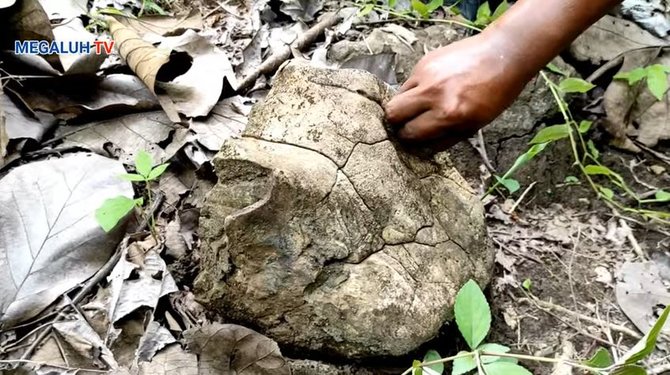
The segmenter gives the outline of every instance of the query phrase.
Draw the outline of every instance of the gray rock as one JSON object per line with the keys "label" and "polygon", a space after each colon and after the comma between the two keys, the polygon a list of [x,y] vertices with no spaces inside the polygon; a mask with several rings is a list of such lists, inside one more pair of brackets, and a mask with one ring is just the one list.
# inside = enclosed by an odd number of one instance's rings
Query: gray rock
{"label": "gray rock", "polygon": [[383,123],[382,103],[392,95],[387,86],[368,73],[354,70],[325,70],[291,63],[280,71],[266,100],[253,108],[243,137],[227,141],[214,160],[219,181],[207,198],[200,224],[202,240],[201,272],[196,281],[196,295],[226,318],[251,325],[290,349],[356,358],[405,354],[434,337],[439,329],[453,317],[453,301],[460,286],[472,277],[484,286],[489,280],[493,259],[485,228],[481,203],[443,153],[430,161],[403,151],[389,139]]}

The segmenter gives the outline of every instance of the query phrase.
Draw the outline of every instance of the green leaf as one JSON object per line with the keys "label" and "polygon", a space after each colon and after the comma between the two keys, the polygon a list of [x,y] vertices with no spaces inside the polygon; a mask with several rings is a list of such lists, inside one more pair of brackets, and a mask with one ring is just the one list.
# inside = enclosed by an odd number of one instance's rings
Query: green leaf
{"label": "green leaf", "polygon": [[614,196],[614,192],[610,189],[599,185],[597,185],[597,187],[599,191],[606,199],[611,200],[613,197]]}
{"label": "green leaf", "polygon": [[427,5],[428,13],[431,14],[436,10],[443,6],[444,2],[444,0],[431,0]]}
{"label": "green leaf", "polygon": [[128,181],[136,182],[139,181],[145,181],[145,177],[138,174],[128,173],[126,174],[124,174],[117,176],[121,179]]}
{"label": "green leaf", "polygon": [[487,375],[532,375],[532,373],[523,367],[517,364],[509,362],[500,361],[482,365]]}
{"label": "green leaf", "polygon": [[154,14],[165,15],[166,13],[160,6],[153,1],[151,0],[145,0],[144,3],[144,9],[146,13]]}
{"label": "green leaf", "polygon": [[[434,350],[429,350],[425,355],[423,359],[423,362],[429,362],[439,360],[442,358],[438,352]],[[426,367],[431,370],[437,374],[443,374],[444,370],[444,363],[439,363],[427,366]]]}
{"label": "green leaf", "polygon": [[429,14],[429,12],[428,8],[422,1],[418,0],[411,0],[411,6],[413,10],[419,14],[422,18],[426,18]]}
{"label": "green leaf", "polygon": [[577,177],[573,176],[567,176],[564,181],[566,183],[572,184],[575,183],[579,183],[579,179]]}
{"label": "green leaf", "polygon": [[559,83],[559,90],[565,93],[586,93],[596,86],[582,79],[578,78],[566,78]]}
{"label": "green leaf", "polygon": [[454,308],[455,312],[455,317],[458,328],[471,349],[475,349],[484,339],[488,333],[491,323],[491,316],[489,304],[477,283],[470,279],[460,290],[457,295]]}
{"label": "green leaf", "polygon": [[[510,348],[499,344],[491,343],[487,343],[479,346],[478,350],[483,352],[496,353],[506,353],[510,351]],[[482,363],[491,363],[497,361],[501,359],[501,357],[484,355],[481,358]]]}
{"label": "green leaf", "polygon": [[566,123],[561,125],[556,125],[550,126],[540,130],[535,136],[529,143],[532,144],[546,143],[565,138],[569,136],[571,129]]}
{"label": "green leaf", "polygon": [[484,26],[488,25],[491,21],[491,10],[488,1],[480,5],[477,12],[475,24],[480,26]]}
{"label": "green leaf", "polygon": [[663,65],[656,64],[650,66],[646,68],[647,72],[647,85],[652,94],[660,101],[668,90],[668,74],[665,69]]}
{"label": "green leaf", "polygon": [[663,190],[659,190],[655,193],[655,197],[656,201],[661,202],[666,202],[670,201],[670,193]]}
{"label": "green leaf", "polygon": [[[475,360],[473,355],[471,356],[463,357],[455,359],[453,362],[452,372],[451,375],[460,375],[465,374],[477,367]],[[458,352],[459,355],[467,352]]]}
{"label": "green leaf", "polygon": [[584,365],[596,368],[604,368],[608,367],[613,364],[613,361],[609,351],[601,347],[599,347],[595,353],[590,359],[583,362]]}
{"label": "green leaf", "polygon": [[95,217],[98,223],[105,232],[109,232],[116,227],[119,222],[135,207],[135,200],[132,199],[125,196],[119,196],[114,198],[108,199],[95,211]]}
{"label": "green leaf", "polygon": [[520,189],[520,183],[516,180],[511,178],[503,179],[497,176],[495,176],[496,180],[508,190],[510,194],[514,193]]}
{"label": "green leaf", "polygon": [[648,356],[654,350],[658,336],[664,326],[670,312],[670,306],[666,306],[659,318],[653,326],[637,344],[620,358],[618,362],[620,364],[635,364]]}
{"label": "green leaf", "polygon": [[496,20],[506,12],[510,7],[509,3],[505,0],[496,8],[496,9],[491,17],[491,22]]}
{"label": "green leaf", "polygon": [[137,173],[147,178],[151,171],[153,164],[152,156],[145,151],[141,149],[136,156],[135,161],[135,166]]}
{"label": "green leaf", "polygon": [[528,278],[527,278],[523,281],[522,286],[525,290],[530,291],[532,287],[532,281]]}
{"label": "green leaf", "polygon": [[633,85],[641,80],[646,77],[647,73],[646,68],[637,68],[633,70],[626,72],[621,72],[615,75],[614,78],[615,79],[627,80],[629,85]]}
{"label": "green leaf", "polygon": [[503,175],[502,179],[506,179],[513,174],[520,168],[531,160],[538,154],[545,149],[548,143],[541,143],[539,144],[533,145],[530,149],[523,154],[518,157],[517,158],[514,163],[507,172]]}
{"label": "green leaf", "polygon": [[367,4],[359,10],[357,16],[359,17],[363,17],[369,14],[374,8],[374,5],[376,4]]}
{"label": "green leaf", "polygon": [[164,163],[152,169],[148,176],[147,180],[154,180],[161,176],[165,171],[169,165],[169,163]]}
{"label": "green leaf", "polygon": [[582,120],[579,125],[578,130],[580,134],[584,134],[588,132],[590,129],[593,123],[592,121]]}
{"label": "green leaf", "polygon": [[607,167],[600,165],[588,165],[584,167],[584,172],[588,175],[613,175],[616,174]]}
{"label": "green leaf", "polygon": [[647,374],[646,370],[642,367],[634,365],[624,365],[626,366],[621,366],[616,368],[609,373],[611,375],[647,375]]}
{"label": "green leaf", "polygon": [[567,77],[569,74],[560,69],[558,66],[552,63],[550,63],[545,67],[549,70],[554,73]]}
{"label": "green leaf", "polygon": [[599,158],[599,152],[592,140],[588,140],[587,145],[589,151],[592,157],[596,160]]}
{"label": "green leaf", "polygon": [[144,203],[144,199],[141,197],[136,199],[135,198],[134,202],[137,207],[142,207]]}
{"label": "green leaf", "polygon": [[394,9],[396,5],[397,1],[398,0],[389,0],[388,2],[388,6],[392,9]]}
{"label": "green leaf", "polygon": [[412,375],[423,375],[423,369],[421,366],[422,362],[418,360],[414,360],[413,363],[412,368]]}

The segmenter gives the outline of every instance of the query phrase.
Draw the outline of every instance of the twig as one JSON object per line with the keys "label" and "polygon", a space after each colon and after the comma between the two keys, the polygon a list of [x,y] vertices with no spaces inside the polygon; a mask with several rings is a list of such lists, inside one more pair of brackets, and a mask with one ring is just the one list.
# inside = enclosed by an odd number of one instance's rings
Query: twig
{"label": "twig", "polygon": [[628,225],[625,220],[619,218],[619,223],[626,233],[626,236],[636,254],[643,260],[648,260],[647,256],[641,248],[638,242],[634,236],[632,230]]}
{"label": "twig", "polygon": [[560,313],[570,315],[576,318],[598,325],[607,325],[614,331],[620,332],[638,340],[642,338],[642,335],[633,330],[623,326],[611,323],[604,322],[601,320],[587,316],[577,312],[574,312],[568,309],[550,302],[544,301],[536,297],[531,295],[530,298],[520,298],[519,302],[527,302],[535,304],[543,310],[554,310]]}
{"label": "twig", "polygon": [[493,166],[488,157],[484,141],[483,134],[481,128],[477,133],[476,137],[469,138],[468,140],[471,145],[479,154],[485,166],[491,174],[497,174],[496,170]]}
{"label": "twig", "polygon": [[650,369],[649,369],[647,373],[650,375],[665,374],[670,371],[670,364],[666,364],[661,366],[660,366]]}
{"label": "twig", "polygon": [[255,70],[245,77],[239,84],[237,90],[237,94],[241,94],[252,88],[258,78],[263,74],[267,74],[272,72],[279,68],[279,66],[289,59],[292,55],[292,49],[296,49],[301,50],[314,42],[326,29],[334,26],[341,20],[341,16],[337,13],[331,13],[324,16],[322,20],[313,26],[298,38],[289,46],[285,46],[279,51],[274,53]]}
{"label": "twig", "polygon": [[528,186],[517,200],[510,209],[509,214],[512,214],[518,206],[523,200],[527,194],[537,183],[537,181],[534,181]]}

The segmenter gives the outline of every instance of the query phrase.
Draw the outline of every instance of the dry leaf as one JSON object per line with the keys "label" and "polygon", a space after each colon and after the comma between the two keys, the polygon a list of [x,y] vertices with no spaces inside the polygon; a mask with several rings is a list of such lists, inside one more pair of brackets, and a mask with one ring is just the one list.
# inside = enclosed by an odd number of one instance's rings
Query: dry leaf
{"label": "dry leaf", "polygon": [[622,310],[641,332],[646,333],[657,319],[656,310],[657,306],[665,306],[670,305],[670,294],[664,284],[667,281],[668,265],[657,261],[649,261],[641,263],[634,263],[628,262],[622,265],[619,271],[618,280],[615,288],[617,301]]}
{"label": "dry leaf", "polygon": [[41,79],[29,79],[10,86],[33,111],[42,111],[52,113],[59,119],[70,120],[80,117],[98,115],[102,113],[116,115],[120,113],[137,112],[158,108],[157,100],[138,78],[131,75],[119,74],[113,74],[105,77],[52,77]]}
{"label": "dry leaf", "polygon": [[71,19],[88,13],[88,8],[87,6],[88,0],[39,0],[50,20],[67,19]]}
{"label": "dry leaf", "polygon": [[94,212],[106,199],[121,195],[132,197],[134,193],[129,182],[120,180],[117,176],[125,172],[123,166],[114,160],[95,155],[81,153],[63,158],[31,163],[13,169],[0,183],[0,298],[1,322],[5,324],[11,324],[31,318],[55,300],[63,293],[90,277],[106,262],[119,240],[118,231],[111,234],[103,233],[94,217]]}
{"label": "dry leaf", "polygon": [[139,375],[196,375],[201,374],[198,370],[198,359],[196,355],[183,350],[179,344],[173,344],[161,351],[153,358],[151,362],[143,362],[139,363]]}
{"label": "dry leaf", "polygon": [[178,16],[174,16],[152,15],[135,18],[120,16],[115,16],[116,20],[135,31],[142,39],[153,42],[160,40],[160,37],[165,36],[179,35],[184,31],[189,29],[196,30],[201,30],[204,28],[202,17],[195,8],[189,14]]}
{"label": "dry leaf", "polygon": [[246,126],[247,122],[247,118],[251,109],[251,104],[248,104],[248,99],[236,96],[221,101],[213,108],[209,117],[201,121],[192,121],[189,128],[196,133],[196,140],[210,151],[218,152],[225,141],[230,138],[239,136]]}
{"label": "dry leaf", "polygon": [[109,31],[121,56],[123,57],[130,68],[145,84],[151,91],[155,93],[155,84],[158,74],[162,67],[170,61],[170,50],[158,49],[151,44],[141,39],[135,31],[110,16],[106,18],[109,26]]}
{"label": "dry leaf", "polygon": [[[614,79],[609,85],[604,96],[604,106],[607,116],[603,124],[605,129],[614,139],[613,144],[618,147],[632,144],[628,137],[635,138],[641,143],[651,147],[655,146],[660,141],[670,139],[670,97],[666,94],[660,101],[651,94],[644,80],[632,85],[625,80]],[[628,52],[624,55],[623,64],[618,72],[627,72],[637,68],[644,67],[654,64],[670,65],[670,53],[659,56],[660,49],[647,49]],[[630,151],[640,151],[634,149]]]}
{"label": "dry leaf", "polygon": [[173,130],[171,121],[160,111],[154,111],[127,115],[99,122],[95,122],[80,126],[61,126],[57,131],[57,135],[65,135],[65,140],[63,146],[77,146],[86,148],[94,152],[105,155],[109,149],[125,164],[133,165],[136,153],[142,150],[148,152],[156,162],[165,162],[173,155],[167,153],[165,149],[161,148],[158,144],[168,140]]}
{"label": "dry leaf", "polygon": [[146,307],[153,310],[157,305],[160,298],[170,293],[178,291],[176,284],[169,272],[165,263],[154,249],[155,242],[146,241],[139,243],[134,243],[124,249],[120,260],[115,267],[109,277],[111,293],[109,312],[111,322],[115,323],[142,307]]}
{"label": "dry leaf", "polygon": [[[7,37],[6,41],[13,40],[25,41],[34,40],[42,40],[50,42],[55,40],[49,18],[38,0],[23,0],[18,2],[9,19],[2,21],[8,30],[4,32]],[[44,59],[54,68],[59,71],[63,70],[59,60],[59,56],[55,54],[38,56],[37,58]]]}
{"label": "dry leaf", "polygon": [[662,39],[655,37],[632,22],[606,15],[588,29],[575,40],[569,48],[570,53],[577,59],[581,61],[590,61],[594,64],[598,65],[604,61],[609,61],[621,54],[628,51],[645,47],[665,45],[668,43]]}
{"label": "dry leaf", "polygon": [[187,30],[183,35],[164,38],[160,46],[188,56],[191,60],[190,68],[185,72],[177,76],[168,82],[163,80],[157,83],[174,102],[176,107],[179,112],[189,117],[207,116],[217,102],[221,95],[225,79],[234,90],[238,85],[231,65],[225,52],[213,44],[206,38],[191,30]]}
{"label": "dry leaf", "polygon": [[184,339],[190,351],[198,355],[198,365],[199,373],[209,373],[224,374],[233,373],[241,375],[290,375],[290,368],[287,361],[283,358],[276,342],[250,329],[238,325],[213,323],[196,329],[191,329],[184,332]]}

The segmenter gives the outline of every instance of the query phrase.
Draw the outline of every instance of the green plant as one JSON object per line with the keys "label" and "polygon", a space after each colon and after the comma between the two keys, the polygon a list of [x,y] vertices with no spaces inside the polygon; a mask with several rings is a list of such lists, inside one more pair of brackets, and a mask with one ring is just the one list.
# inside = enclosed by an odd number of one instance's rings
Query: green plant
{"label": "green plant", "polygon": [[492,12],[488,1],[481,4],[477,11],[476,20],[474,21],[474,25],[482,28],[487,26],[504,14],[508,10],[510,6],[507,0],[502,1],[498,7]]}
{"label": "green plant", "polygon": [[645,67],[640,67],[630,71],[618,73],[613,77],[616,79],[623,80],[627,80],[629,85],[632,86],[645,79],[645,81],[649,90],[657,100],[661,101],[668,90],[668,74],[670,74],[670,66],[667,66],[659,64],[655,64]]}
{"label": "green plant", "polygon": [[[648,209],[641,206],[646,204],[670,202],[670,193],[662,190],[655,191],[653,199],[643,199],[630,188],[623,177],[602,164],[599,159],[601,155],[592,140],[584,140],[593,123],[585,120],[576,121],[569,110],[565,96],[572,94],[583,94],[593,89],[594,85],[579,78],[570,77],[554,66],[546,68],[565,77],[557,84],[549,78],[545,72],[540,72],[541,76],[550,90],[556,102],[563,117],[564,123],[546,127],[539,131],[529,143],[531,147],[523,154],[517,158],[515,162],[503,176],[495,176],[495,183],[487,190],[487,195],[501,185],[505,187],[511,194],[520,187],[512,177],[518,170],[546,148],[549,144],[565,139],[569,141],[573,155],[575,165],[596,194],[609,205],[619,210],[641,215],[645,217],[667,223],[670,218],[670,213]],[[565,183],[574,183],[579,181],[576,176],[568,176]],[[636,207],[630,207],[623,199],[635,201]]]}
{"label": "green plant", "polygon": [[520,360],[547,363],[561,363],[599,375],[633,375],[646,374],[646,370],[637,364],[653,352],[658,336],[664,325],[670,312],[670,306],[665,308],[654,325],[635,346],[614,363],[608,351],[603,348],[598,348],[590,359],[581,362],[559,358],[552,358],[510,353],[511,348],[495,343],[483,343],[490,330],[491,318],[490,309],[485,297],[476,282],[470,280],[462,287],[457,295],[454,308],[457,327],[471,351],[462,351],[453,356],[441,358],[436,351],[430,349],[422,361],[415,360],[411,368],[407,369],[402,375],[440,375],[444,373],[444,364],[453,361],[451,375],[457,375],[473,373],[484,375],[532,375],[529,371],[517,362]]}
{"label": "green plant", "polygon": [[150,14],[154,14],[165,15],[166,13],[164,9],[159,5],[157,1],[153,0],[142,0],[142,4],[140,9],[138,13],[138,17],[142,17],[145,13]]}
{"label": "green plant", "polygon": [[[113,230],[123,218],[127,216],[135,207],[142,207],[144,200],[143,198],[132,199],[125,196],[119,196],[114,198],[108,199],[96,210],[95,215],[97,222],[106,233]],[[135,169],[137,173],[128,173],[120,175],[119,178],[132,182],[144,182],[146,188],[148,205],[152,206],[151,182],[156,181],[165,171],[170,163],[161,164],[153,168],[153,161],[151,155],[145,151],[141,151],[136,155],[135,162]],[[150,215],[150,228],[153,235],[156,236],[155,225],[153,215]]]}

